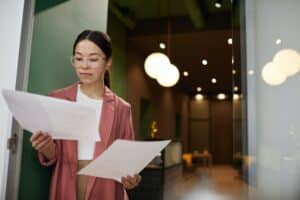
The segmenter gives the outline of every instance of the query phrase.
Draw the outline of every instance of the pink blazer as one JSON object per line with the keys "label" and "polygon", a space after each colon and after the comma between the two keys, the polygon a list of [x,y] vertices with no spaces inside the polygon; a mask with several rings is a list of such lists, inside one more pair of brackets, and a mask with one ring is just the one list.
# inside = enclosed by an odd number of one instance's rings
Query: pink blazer
{"label": "pink blazer", "polygon": [[[99,126],[101,141],[96,143],[94,153],[94,159],[110,146],[115,139],[119,138],[133,140],[134,138],[134,133],[131,114],[131,108],[129,104],[115,94],[105,86],[102,111]],[[56,140],[57,148],[55,160],[47,160],[42,154],[38,154],[40,163],[45,166],[55,165],[50,188],[50,200],[76,200],[77,174],[77,141]],[[85,199],[86,200],[124,200],[128,199],[126,192],[122,184],[112,180],[101,178],[89,177]],[[52,92],[49,96],[72,101],[76,101],[77,89],[77,83],[68,87]]]}

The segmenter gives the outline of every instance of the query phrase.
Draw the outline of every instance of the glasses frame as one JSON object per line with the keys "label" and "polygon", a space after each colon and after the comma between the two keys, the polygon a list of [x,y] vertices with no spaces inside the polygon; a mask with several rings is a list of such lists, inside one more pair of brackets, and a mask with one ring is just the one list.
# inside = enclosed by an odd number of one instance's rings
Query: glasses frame
{"label": "glasses frame", "polygon": [[89,60],[89,57],[82,57],[83,59],[80,64],[75,64],[74,57],[75,59],[75,55],[71,55],[70,57],[70,61],[73,67],[76,68],[81,68],[86,62],[87,66],[88,66],[92,68],[97,68],[106,62],[106,58],[99,55],[96,55],[100,58],[99,59],[96,63],[97,63],[97,67],[95,63]]}

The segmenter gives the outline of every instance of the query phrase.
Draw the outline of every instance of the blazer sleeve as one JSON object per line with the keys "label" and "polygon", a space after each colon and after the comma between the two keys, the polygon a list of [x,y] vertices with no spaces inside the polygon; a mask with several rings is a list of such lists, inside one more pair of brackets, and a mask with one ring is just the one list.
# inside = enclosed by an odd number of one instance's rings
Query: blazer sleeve
{"label": "blazer sleeve", "polygon": [[133,140],[135,139],[135,134],[133,126],[132,117],[131,106],[129,105],[126,110],[126,113],[124,121],[124,130],[123,134],[122,139]]}

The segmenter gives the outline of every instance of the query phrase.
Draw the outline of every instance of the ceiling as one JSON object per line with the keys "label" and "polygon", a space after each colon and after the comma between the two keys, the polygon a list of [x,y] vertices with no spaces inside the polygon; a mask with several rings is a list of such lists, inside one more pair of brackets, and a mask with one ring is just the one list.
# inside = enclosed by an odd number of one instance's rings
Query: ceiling
{"label": "ceiling", "polygon": [[[110,9],[124,24],[128,30],[128,35],[129,43],[137,48],[145,57],[155,51],[160,51],[166,53],[170,58],[171,62],[177,66],[181,74],[179,82],[174,88],[179,89],[191,95],[196,94],[196,87],[202,87],[202,94],[232,93],[233,85],[240,85],[239,71],[236,67],[237,73],[234,77],[232,74],[232,52],[236,52],[235,59],[235,66],[239,66],[240,62],[239,51],[235,51],[239,48],[239,30],[238,4],[234,3],[232,7],[230,0],[219,1],[223,7],[217,9],[214,5],[217,1],[211,0],[187,0],[183,1],[179,0],[150,0],[146,1],[130,0],[110,0]],[[232,45],[227,44],[227,39],[231,37],[234,32],[234,51]],[[164,41],[168,47],[164,50],[159,49],[159,42]],[[201,62],[202,59],[207,59],[208,65],[204,66]],[[182,75],[183,71],[188,71],[190,76],[186,77]],[[211,83],[211,78],[216,78],[218,83],[214,84]]]}

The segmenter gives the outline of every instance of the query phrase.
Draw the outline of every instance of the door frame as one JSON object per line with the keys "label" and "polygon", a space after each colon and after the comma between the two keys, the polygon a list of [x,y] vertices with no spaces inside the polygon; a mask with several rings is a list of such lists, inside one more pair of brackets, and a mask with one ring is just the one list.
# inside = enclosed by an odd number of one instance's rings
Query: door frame
{"label": "door frame", "polygon": [[[24,7],[21,32],[21,37],[19,53],[18,67],[16,83],[16,90],[23,91],[27,91],[29,76],[30,65],[31,49],[33,32],[34,16],[35,4],[35,0],[24,0]],[[11,146],[9,154],[9,159],[7,176],[7,180],[6,195],[5,199],[17,200],[18,198],[19,186],[21,167],[23,134],[23,130],[15,120],[13,120],[10,136],[12,139],[15,135],[15,141],[11,141],[15,144]]]}

